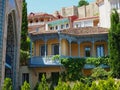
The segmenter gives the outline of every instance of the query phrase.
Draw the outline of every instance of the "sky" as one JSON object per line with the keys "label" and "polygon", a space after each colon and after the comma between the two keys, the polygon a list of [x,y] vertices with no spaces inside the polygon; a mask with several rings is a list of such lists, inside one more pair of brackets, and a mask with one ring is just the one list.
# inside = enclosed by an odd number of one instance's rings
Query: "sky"
{"label": "sky", "polygon": [[[39,12],[43,12],[51,14],[58,10],[58,11],[61,10],[62,7],[69,7],[74,5],[77,6],[79,1],[80,0],[26,0],[27,4],[27,10],[28,14],[31,12],[38,13]],[[92,2],[96,0],[87,0],[88,2]]]}

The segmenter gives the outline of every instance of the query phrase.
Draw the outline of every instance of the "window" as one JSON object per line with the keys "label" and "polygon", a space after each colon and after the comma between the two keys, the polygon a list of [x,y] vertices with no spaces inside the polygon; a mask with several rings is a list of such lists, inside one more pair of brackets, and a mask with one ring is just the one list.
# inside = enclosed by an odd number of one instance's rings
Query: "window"
{"label": "window", "polygon": [[40,31],[39,30],[39,28],[36,28],[36,32]]}
{"label": "window", "polygon": [[120,0],[115,0],[111,1],[111,8],[114,9],[112,8],[119,9],[120,7]]}
{"label": "window", "polygon": [[76,28],[78,28],[78,24],[76,24]]}
{"label": "window", "polygon": [[69,24],[66,24],[66,28],[70,27],[69,26]]}
{"label": "window", "polygon": [[64,29],[64,25],[61,25],[61,29]]}
{"label": "window", "polygon": [[[45,45],[41,45],[40,49],[41,55],[41,56],[45,56]],[[46,56],[47,54],[47,44],[46,46]]]}
{"label": "window", "polygon": [[92,55],[90,54],[91,48],[90,47],[85,47],[85,57],[90,57]]}
{"label": "window", "polygon": [[37,23],[38,23],[38,20],[34,21]]}
{"label": "window", "polygon": [[52,54],[54,55],[58,55],[59,53],[59,44],[53,44],[52,47]]}
{"label": "window", "polygon": [[26,82],[25,81],[29,83],[29,73],[23,73],[22,76],[22,83]]}
{"label": "window", "polygon": [[58,26],[56,26],[56,31],[58,28]]}
{"label": "window", "polygon": [[53,84],[57,85],[58,79],[59,81],[59,72],[51,72],[51,76]]}
{"label": "window", "polygon": [[40,73],[39,74],[38,80],[40,83],[43,75],[43,73],[46,78],[46,73],[44,72]]}
{"label": "window", "polygon": [[30,22],[31,23],[33,23],[32,19]]}
{"label": "window", "polygon": [[54,30],[54,27],[50,27],[50,30]]}
{"label": "window", "polygon": [[96,51],[97,49],[97,57],[101,57],[104,56],[104,46],[102,45],[98,45]]}

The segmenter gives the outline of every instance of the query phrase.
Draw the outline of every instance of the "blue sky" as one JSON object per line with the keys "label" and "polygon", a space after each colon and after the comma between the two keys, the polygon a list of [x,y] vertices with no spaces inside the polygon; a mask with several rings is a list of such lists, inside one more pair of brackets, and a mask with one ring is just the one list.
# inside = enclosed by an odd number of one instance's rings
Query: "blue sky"
{"label": "blue sky", "polygon": [[[75,5],[76,7],[78,4],[79,0],[26,0],[27,4],[28,15],[30,12],[45,12],[50,14],[51,12],[51,15],[54,11],[59,10],[63,7],[67,7]],[[87,0],[88,2],[92,2],[96,0]]]}

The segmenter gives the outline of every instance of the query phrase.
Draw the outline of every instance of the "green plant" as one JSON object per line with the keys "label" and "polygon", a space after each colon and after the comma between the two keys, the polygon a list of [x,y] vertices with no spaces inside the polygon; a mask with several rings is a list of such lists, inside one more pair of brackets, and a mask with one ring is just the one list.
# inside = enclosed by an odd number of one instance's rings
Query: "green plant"
{"label": "green plant", "polygon": [[104,79],[108,77],[108,72],[102,68],[101,67],[97,67],[92,70],[92,75],[91,76],[96,79]]}
{"label": "green plant", "polygon": [[68,80],[72,80],[72,81],[76,80],[80,80],[80,78],[82,75],[82,69],[85,63],[85,59],[83,58],[63,58],[61,61],[61,62],[65,68],[66,70],[65,75],[66,73],[66,77]]}
{"label": "green plant", "polygon": [[71,90],[71,88],[68,83],[62,82],[61,78],[60,77],[58,84],[55,88],[55,90]]}
{"label": "green plant", "polygon": [[42,78],[42,79],[40,83],[39,82],[38,90],[49,90],[49,87],[47,81],[46,83],[46,79],[43,73]]}
{"label": "green plant", "polygon": [[28,62],[29,57],[30,59],[30,55],[28,51],[26,51],[20,50],[20,64],[22,65],[26,65]]}
{"label": "green plant", "polygon": [[78,80],[74,85],[72,90],[84,90],[85,86],[82,82],[78,82]]}
{"label": "green plant", "polygon": [[80,7],[84,5],[88,5],[89,3],[85,0],[80,0],[78,3],[78,7]]}
{"label": "green plant", "polygon": [[34,86],[34,90],[38,90],[39,83],[37,81],[35,88]]}
{"label": "green plant", "polygon": [[111,69],[113,73],[113,76],[119,78],[120,78],[120,41],[119,43],[120,39],[120,22],[119,15],[117,11],[117,10],[114,9],[111,14],[111,25],[108,36],[109,43],[110,55],[110,63]]}
{"label": "green plant", "polygon": [[94,57],[90,58],[92,57],[88,58],[86,58],[86,63],[89,64],[95,65],[97,67],[101,65],[101,64],[108,65],[109,65],[109,57],[108,56],[104,57],[92,58]]}
{"label": "green plant", "polygon": [[22,86],[21,85],[21,90],[30,90],[30,86],[28,82],[27,84],[26,80]]}
{"label": "green plant", "polygon": [[54,55],[52,58],[53,61],[58,60],[60,60],[60,55]]}
{"label": "green plant", "polygon": [[3,88],[2,86],[2,90],[13,90],[12,81],[10,78],[5,78]]}

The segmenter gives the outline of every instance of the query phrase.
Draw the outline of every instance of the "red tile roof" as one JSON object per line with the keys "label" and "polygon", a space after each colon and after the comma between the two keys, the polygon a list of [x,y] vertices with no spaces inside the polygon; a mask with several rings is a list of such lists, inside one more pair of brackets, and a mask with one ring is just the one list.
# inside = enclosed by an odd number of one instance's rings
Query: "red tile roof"
{"label": "red tile roof", "polygon": [[28,19],[41,17],[48,17],[57,18],[52,15],[53,14],[41,13],[32,13],[32,12],[28,15]]}
{"label": "red tile roof", "polygon": [[85,20],[92,19],[99,19],[99,16],[95,16],[91,17],[87,17],[76,19],[75,21]]}
{"label": "red tile roof", "polygon": [[[108,34],[108,29],[107,28],[97,27],[85,27],[81,28],[74,28],[62,30],[59,32],[63,34],[74,35],[79,36],[84,35],[88,35],[101,34]],[[34,31],[36,32],[31,32],[32,35],[45,34],[58,33],[58,31],[56,30],[52,30],[44,31],[46,30],[41,30],[38,32]]]}
{"label": "red tile roof", "polygon": [[103,2],[105,1],[103,0],[96,0],[96,4],[98,5]]}
{"label": "red tile roof", "polygon": [[108,33],[108,29],[107,28],[97,27],[85,27],[81,28],[75,28],[77,29],[73,28],[75,29],[64,30],[60,32],[64,34],[75,35],[79,36],[82,35],[87,35],[100,34],[107,34]]}

